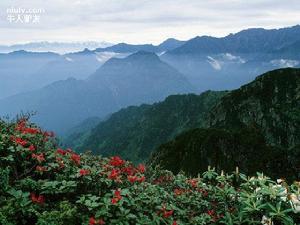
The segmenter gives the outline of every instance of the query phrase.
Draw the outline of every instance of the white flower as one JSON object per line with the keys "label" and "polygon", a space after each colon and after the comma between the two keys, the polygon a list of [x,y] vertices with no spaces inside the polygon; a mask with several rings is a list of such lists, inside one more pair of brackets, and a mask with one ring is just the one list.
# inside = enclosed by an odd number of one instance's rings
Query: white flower
{"label": "white flower", "polygon": [[287,201],[287,197],[288,191],[286,187],[281,185],[275,185],[272,187],[278,191],[278,195],[281,199],[283,201]]}
{"label": "white flower", "polygon": [[262,225],[274,225],[271,218],[268,217],[264,215],[263,216],[261,221]]}
{"label": "white flower", "polygon": [[285,180],[280,178],[281,179],[277,179],[277,183],[279,184],[283,184],[281,183],[285,182]]}
{"label": "white flower", "polygon": [[290,198],[290,203],[295,213],[300,213],[300,196],[297,196],[296,194],[292,194],[288,197]]}

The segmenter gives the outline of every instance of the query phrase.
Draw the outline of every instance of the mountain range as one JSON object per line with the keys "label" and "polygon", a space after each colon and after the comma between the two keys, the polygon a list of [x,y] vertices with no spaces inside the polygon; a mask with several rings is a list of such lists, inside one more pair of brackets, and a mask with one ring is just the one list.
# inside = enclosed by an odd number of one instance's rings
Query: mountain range
{"label": "mountain range", "polygon": [[208,89],[216,90],[233,89],[251,81],[259,74],[278,68],[287,67],[300,67],[299,49],[300,31],[300,24],[292,27],[268,30],[260,28],[253,28],[245,30],[220,38],[207,36],[195,37],[176,49],[170,50],[161,56],[162,59],[184,74],[193,85],[197,87],[199,91],[204,91]]}
{"label": "mountain range", "polygon": [[90,49],[94,49],[102,47],[107,47],[113,45],[112,43],[104,42],[96,42],[92,41],[82,42],[55,42],[44,41],[40,42],[33,42],[21,44],[5,45],[0,45],[0,52],[3,53],[7,53],[15,51],[26,50],[24,51],[39,52],[54,52],[60,54],[65,54],[71,52],[76,52],[81,51],[86,48]]}
{"label": "mountain range", "polygon": [[104,48],[98,48],[93,51],[98,52],[107,52],[126,53],[130,53],[140,51],[145,51],[149,52],[162,53],[178,48],[184,44],[185,44],[185,41],[181,41],[173,38],[169,38],[160,44],[155,46],[156,45],[148,44],[135,45],[131,44],[121,43],[111,46]]}
{"label": "mountain range", "polygon": [[[16,45],[12,46],[12,49],[24,48],[26,50],[20,50],[5,54],[6,53],[0,53],[0,84],[1,90],[0,95],[0,99],[17,94],[34,90],[45,86],[53,82],[66,79],[72,77],[76,79],[85,79],[94,72],[110,58],[123,58],[133,53],[146,50],[159,53],[178,47],[185,42],[174,39],[169,39],[157,46],[149,45],[131,45],[123,43],[108,47],[107,44],[100,44],[95,42],[81,43],[52,43],[46,42],[32,43],[21,45]],[[82,51],[60,54],[49,52],[52,48],[65,47],[76,47],[81,50],[84,46],[89,47],[94,50],[91,50],[85,47]],[[95,50],[95,46],[103,46],[103,48],[99,48]],[[34,52],[28,51],[38,49]],[[47,50],[47,52],[40,52],[43,50]],[[153,46],[150,48],[146,47],[148,46]]]}
{"label": "mountain range", "polygon": [[[232,170],[238,165],[246,172],[252,173],[263,170],[271,173],[268,174],[287,176],[289,173],[296,177],[298,176],[298,166],[299,161],[297,157],[300,153],[300,69],[287,68],[269,72],[257,77],[254,81],[235,90],[227,92],[217,92],[211,91],[205,92],[200,95],[178,95],[170,96],[163,101],[152,105],[144,105],[137,107],[129,107],[113,114],[89,131],[88,135],[84,132],[76,132],[81,142],[66,142],[81,151],[92,150],[98,154],[107,155],[116,154],[136,162],[146,161],[153,152],[149,163],[153,165],[159,165],[176,173],[182,170],[193,175],[206,169],[208,165],[214,166],[218,169],[222,168],[228,171]],[[288,171],[285,166],[287,162],[292,166]],[[274,156],[277,160],[269,160]]]}
{"label": "mountain range", "polygon": [[[46,128],[53,129],[61,134],[90,117],[98,117],[102,118],[126,106],[159,101],[171,94],[182,93],[200,93],[207,90],[230,90],[238,88],[254,79],[258,74],[278,68],[291,67],[299,67],[300,63],[299,47],[300,35],[300,25],[292,27],[268,30],[258,28],[246,30],[220,38],[205,36],[193,38],[187,41],[181,41],[174,39],[168,39],[158,45],[145,44],[139,45],[122,43],[93,50],[85,49],[81,51],[61,55],[49,52],[36,52],[18,51],[6,54],[0,54],[0,100],[0,116],[9,114],[13,116],[17,113],[31,111],[37,111],[36,119]],[[59,108],[62,113],[58,114],[53,112]]]}
{"label": "mountain range", "polygon": [[14,115],[21,112],[33,111],[38,113],[33,119],[43,126],[56,131],[61,134],[81,121],[93,116],[103,117],[125,106],[145,103],[152,103],[163,99],[171,94],[184,93],[193,92],[193,87],[185,78],[185,77],[167,64],[161,61],[156,54],[140,51],[123,59],[118,59],[114,58],[109,60],[85,80],[79,80],[72,78],[65,80],[55,82],[43,88],[20,94],[0,100],[0,115]]}
{"label": "mountain range", "polygon": [[[113,154],[128,158],[136,162],[143,160],[147,160],[152,150],[161,144],[173,138],[182,132],[189,129],[204,126],[206,115],[211,109],[226,92],[218,92],[208,91],[198,95],[194,94],[180,95],[172,95],[168,97],[163,101],[152,105],[146,104],[139,106],[131,106],[112,114],[108,119],[101,122],[96,126],[88,131],[90,135],[86,135],[86,131],[72,132],[65,142],[67,146],[71,146],[78,150],[83,151],[91,148],[95,153],[107,156]],[[78,137],[75,139],[71,137]]]}
{"label": "mountain range", "polygon": [[281,69],[269,72],[258,77],[252,82],[244,86],[225,95],[212,109],[208,114],[205,125],[196,129],[184,132],[171,141],[156,148],[150,160],[152,165],[160,165],[175,172],[183,171],[194,175],[200,171],[204,171],[209,164],[218,170],[223,169],[231,172],[237,165],[244,171],[253,174],[257,171],[263,171],[270,175],[284,177],[288,177],[294,179],[299,179],[300,175],[299,171],[300,147],[300,69],[289,69]]}

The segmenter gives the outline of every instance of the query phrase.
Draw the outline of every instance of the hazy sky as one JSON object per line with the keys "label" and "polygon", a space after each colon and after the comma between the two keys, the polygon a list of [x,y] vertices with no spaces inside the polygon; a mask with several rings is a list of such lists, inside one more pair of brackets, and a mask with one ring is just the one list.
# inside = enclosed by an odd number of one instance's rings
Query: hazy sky
{"label": "hazy sky", "polygon": [[[299,0],[178,0],[46,0],[0,0],[0,44],[8,44],[35,41],[84,41],[89,40],[98,41],[138,43],[158,43],[169,37],[173,37],[183,40],[202,35],[223,36],[247,28],[255,27],[276,28],[295,25],[300,23],[300,5]],[[31,10],[26,12],[12,12],[11,8]],[[31,12],[39,9],[39,13]]]}

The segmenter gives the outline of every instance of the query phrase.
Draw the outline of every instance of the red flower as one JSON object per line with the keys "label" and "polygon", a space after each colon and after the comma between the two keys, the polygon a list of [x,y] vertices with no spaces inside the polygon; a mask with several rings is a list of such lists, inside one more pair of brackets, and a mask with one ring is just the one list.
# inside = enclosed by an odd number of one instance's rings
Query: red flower
{"label": "red flower", "polygon": [[104,225],[105,223],[103,219],[96,220],[94,217],[90,217],[89,221],[89,225],[94,225],[99,224],[100,225]]}
{"label": "red flower", "polygon": [[43,153],[39,154],[34,154],[33,152],[32,157],[33,159],[37,159],[37,161],[41,163],[41,162],[45,161],[44,154]]}
{"label": "red flower", "polygon": [[131,167],[133,166],[127,166],[129,167],[124,167],[120,170],[123,172],[127,174],[127,175],[131,175],[132,176],[136,173],[135,168]]}
{"label": "red flower", "polygon": [[64,163],[62,159],[63,158],[57,157],[56,156],[56,161],[57,161],[60,167],[59,168],[61,169],[65,167]]}
{"label": "red flower", "polygon": [[111,202],[113,204],[115,204],[119,201],[117,199],[113,198],[112,197]]}
{"label": "red flower", "polygon": [[145,181],[145,177],[143,176],[139,178],[138,177],[138,182],[142,183],[143,182]]}
{"label": "red flower", "polygon": [[144,173],[146,169],[145,170],[145,165],[141,164],[139,164],[138,167],[137,167],[140,173]]}
{"label": "red flower", "polygon": [[30,145],[29,148],[30,151],[35,151],[35,149],[36,149],[34,145]]}
{"label": "red flower", "polygon": [[174,188],[174,193],[177,197],[178,196],[184,193],[184,190],[182,189],[176,188],[175,190]]}
{"label": "red flower", "polygon": [[72,149],[68,148],[66,151],[69,153],[74,153]]}
{"label": "red flower", "polygon": [[125,164],[125,161],[123,160],[118,156],[113,156],[115,157],[112,157],[109,163],[110,165],[115,166],[121,166]]}
{"label": "red flower", "polygon": [[114,196],[111,201],[112,204],[115,204],[122,199],[121,192],[120,190],[115,190],[114,195]]}
{"label": "red flower", "polygon": [[20,122],[19,120],[15,129],[17,131],[18,131],[22,132],[26,125],[26,121],[27,123],[26,119],[21,119]]}
{"label": "red flower", "polygon": [[99,219],[101,220],[98,220],[98,224],[103,225],[105,224],[105,221],[103,219]]}
{"label": "red flower", "polygon": [[72,159],[74,163],[78,165],[80,164],[80,155],[79,155],[75,153],[74,152],[71,156],[71,161]]}
{"label": "red flower", "polygon": [[208,209],[207,214],[212,217],[215,215],[215,211],[213,210],[209,210]]}
{"label": "red flower", "polygon": [[36,128],[23,128],[22,133],[25,134],[36,134],[40,132],[40,130]]}
{"label": "red flower", "polygon": [[163,213],[163,217],[166,218],[167,218],[173,215],[173,210],[168,211],[164,210]]}
{"label": "red flower", "polygon": [[120,174],[120,171],[116,169],[112,169],[112,170],[109,176],[107,177],[112,180],[116,180]]}
{"label": "red flower", "polygon": [[173,225],[177,225],[177,221],[174,220],[172,224]]}
{"label": "red flower", "polygon": [[43,195],[36,195],[35,193],[31,193],[30,196],[33,203],[42,204],[45,202],[45,199]]}
{"label": "red flower", "polygon": [[138,179],[138,177],[134,176],[128,176],[127,178],[130,183],[133,183],[137,181]]}
{"label": "red flower", "polygon": [[80,169],[79,174],[81,175],[79,176],[84,176],[90,174],[90,170],[86,169]]}
{"label": "red flower", "polygon": [[191,179],[187,181],[193,188],[197,187],[198,183],[198,179]]}
{"label": "red flower", "polygon": [[90,217],[89,221],[89,225],[93,225],[97,224],[95,218],[94,217]]}
{"label": "red flower", "polygon": [[22,139],[22,138],[17,137],[13,138],[15,137],[11,138],[13,139],[15,143],[20,145],[24,147],[27,143],[27,141]]}
{"label": "red flower", "polygon": [[42,166],[37,166],[36,169],[36,171],[42,172],[47,171],[47,168]]}
{"label": "red flower", "polygon": [[68,152],[62,149],[58,148],[56,152],[57,154],[64,155]]}
{"label": "red flower", "polygon": [[115,190],[114,195],[116,196],[114,197],[120,200],[122,199],[121,192],[120,190]]}

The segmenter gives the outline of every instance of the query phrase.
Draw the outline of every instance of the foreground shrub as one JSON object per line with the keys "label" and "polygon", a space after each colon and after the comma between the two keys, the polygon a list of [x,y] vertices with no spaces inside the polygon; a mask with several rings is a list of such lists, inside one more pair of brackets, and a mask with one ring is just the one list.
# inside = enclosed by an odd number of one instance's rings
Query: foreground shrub
{"label": "foreground shrub", "polygon": [[189,178],[182,174],[175,175],[168,171],[160,170],[159,168],[147,169],[142,165],[136,166],[118,157],[104,158],[86,153],[80,155],[69,149],[60,149],[56,144],[52,133],[45,132],[24,119],[14,122],[0,122],[0,224],[89,224],[168,224],[172,225],[190,224],[285,224],[292,225],[300,223],[300,182],[288,186],[283,180],[273,181],[261,174],[250,178],[237,172],[228,175],[218,174],[213,170],[209,170],[197,178]]}

